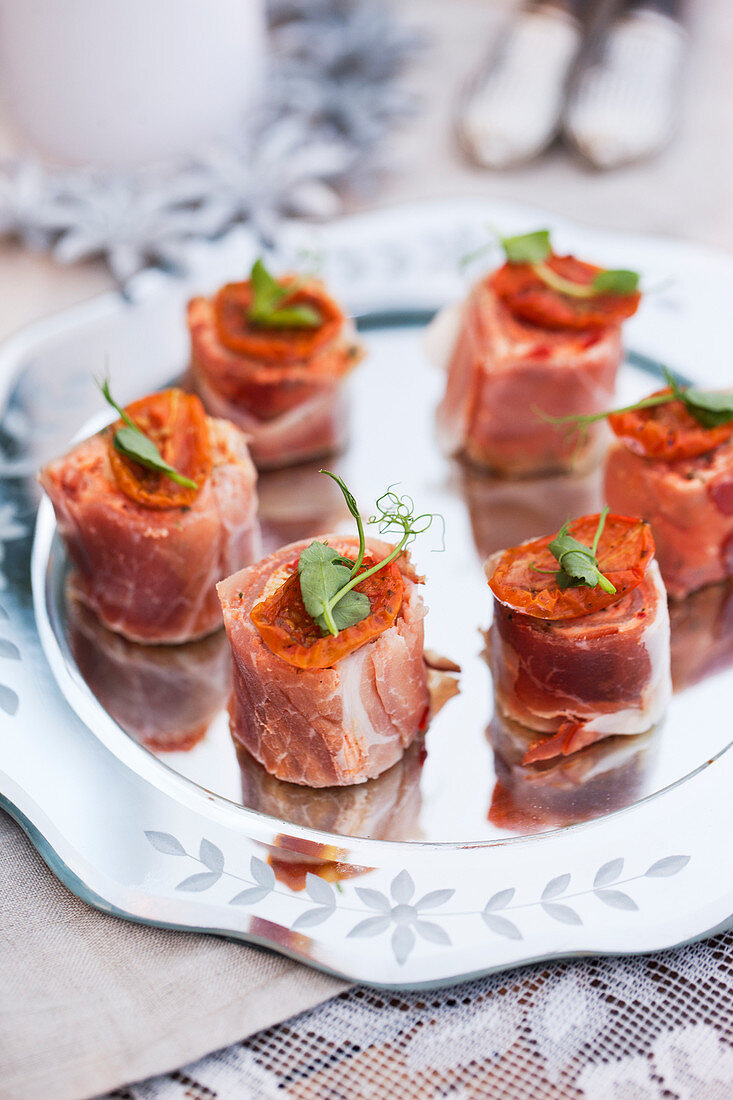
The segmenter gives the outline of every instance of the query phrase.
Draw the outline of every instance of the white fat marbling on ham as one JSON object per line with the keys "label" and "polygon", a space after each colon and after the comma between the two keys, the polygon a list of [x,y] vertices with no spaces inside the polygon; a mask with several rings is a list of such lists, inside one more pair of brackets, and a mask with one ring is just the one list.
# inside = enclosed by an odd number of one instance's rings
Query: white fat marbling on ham
{"label": "white fat marbling on ham", "polygon": [[141,643],[181,643],[202,637],[221,627],[221,614],[215,586],[219,578],[255,560],[261,552],[257,518],[256,473],[243,435],[230,423],[209,418],[213,469],[189,507],[154,510],[131,500],[118,488],[109,462],[107,441],[100,434],[83,441],[67,454],[44,467],[39,477],[54,506],[59,530],[76,569],[74,588],[76,596],[95,612],[107,628]]}
{"label": "white fat marbling on ham", "polygon": [[[423,660],[423,620],[425,610],[412,569],[405,555],[398,561],[405,583],[403,603],[394,625],[327,669],[298,669],[269,650],[250,618],[251,609],[298,558],[309,539],[288,546],[217,585],[233,655],[234,679],[230,712],[232,735],[272,774],[286,781],[314,787],[356,784],[381,774],[399,759],[425,722],[429,703],[426,672]],[[345,553],[356,554],[358,544],[352,539],[327,534],[321,537]],[[391,548],[376,540],[368,540],[368,550],[381,559]]]}

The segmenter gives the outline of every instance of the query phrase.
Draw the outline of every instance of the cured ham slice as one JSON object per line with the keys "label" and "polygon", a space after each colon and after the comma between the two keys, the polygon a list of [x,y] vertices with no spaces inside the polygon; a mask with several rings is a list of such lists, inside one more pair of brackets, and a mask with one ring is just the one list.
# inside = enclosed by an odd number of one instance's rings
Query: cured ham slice
{"label": "cured ham slice", "polygon": [[[134,489],[123,492],[115,472],[120,460],[111,443],[111,428],[78,444],[66,455],[47,464],[39,478],[54,507],[58,527],[76,570],[75,587],[77,597],[96,613],[107,628],[141,643],[181,643],[205,636],[221,626],[221,614],[215,587],[217,579],[257,558],[260,553],[255,471],[242,433],[230,423],[205,417],[201,412],[211,468],[183,506],[163,506],[146,502],[144,479],[140,483],[144,503],[134,497]],[[124,476],[134,478],[132,464],[125,465]],[[133,410],[149,402],[152,398],[129,407]],[[199,406],[198,398],[187,397]]]}
{"label": "cured ham slice", "polygon": [[[606,574],[617,590],[611,595],[587,587],[562,587],[537,573],[549,567],[548,539],[537,540],[490,558],[485,566],[494,595],[494,618],[488,638],[488,657],[493,677],[497,705],[504,715],[530,729],[553,736],[535,740],[523,758],[525,764],[573,753],[609,736],[641,734],[661,720],[671,696],[669,619],[666,596],[648,530],[642,522],[611,516],[597,550],[599,563],[609,560]],[[575,522],[588,530],[599,517]]]}
{"label": "cured ham slice", "polygon": [[605,496],[611,508],[644,517],[650,524],[654,535],[657,556],[668,593],[672,598],[680,598],[706,585],[722,581],[733,575],[733,443],[729,440],[707,453],[667,460],[636,453],[620,439],[615,441],[608,455],[605,476]]}
{"label": "cured ham slice", "polygon": [[[429,701],[426,671],[423,659],[423,618],[426,612],[418,589],[418,579],[404,553],[395,564],[404,585],[402,600],[392,625],[327,668],[298,668],[270,649],[251,618],[252,609],[277,591],[296,572],[298,559],[308,544],[307,539],[284,548],[221,582],[218,590],[233,656],[234,679],[230,710],[231,733],[269,772],[280,780],[312,787],[344,786],[375,778],[396,763],[426,723]],[[333,535],[321,537],[341,554],[356,557],[358,541]],[[371,538],[366,552],[380,561],[392,548]]]}
{"label": "cured ham slice", "polygon": [[622,355],[620,324],[584,330],[552,330],[516,317],[495,290],[489,277],[474,286],[457,321],[455,338],[449,360],[446,391],[437,413],[438,439],[444,452],[501,476],[525,477],[588,468],[598,460],[608,436],[604,424],[592,426],[580,446],[561,428],[543,421],[534,409],[552,417],[599,412],[608,407]]}
{"label": "cured ham slice", "polygon": [[215,716],[226,704],[231,688],[231,658],[224,629],[199,641],[177,646],[141,646],[107,630],[92,612],[74,597],[72,579],[66,601],[69,646],[79,670],[90,689],[111,717],[136,740],[154,752],[186,751],[202,740]]}
{"label": "cured ham slice", "polygon": [[656,730],[630,737],[610,737],[573,754],[533,764],[522,763],[536,737],[536,733],[496,712],[488,731],[488,736],[494,752],[496,780],[488,816],[490,822],[499,828],[526,834],[594,819],[632,804],[643,791],[644,779],[656,745]]}
{"label": "cured ham slice", "polygon": [[345,378],[364,356],[353,326],[318,282],[312,280],[299,289],[296,301],[315,304],[325,317],[321,329],[311,336],[281,330],[267,336],[242,321],[247,309],[243,304],[239,320],[245,328],[238,341],[227,337],[229,316],[222,321],[220,295],[235,291],[247,297],[249,283],[229,284],[212,300],[202,297],[193,298],[188,307],[188,321],[191,338],[191,363],[196,388],[210,414],[228,418],[246,432],[253,460],[261,470],[298,463],[342,450],[348,434],[348,406],[344,386]]}

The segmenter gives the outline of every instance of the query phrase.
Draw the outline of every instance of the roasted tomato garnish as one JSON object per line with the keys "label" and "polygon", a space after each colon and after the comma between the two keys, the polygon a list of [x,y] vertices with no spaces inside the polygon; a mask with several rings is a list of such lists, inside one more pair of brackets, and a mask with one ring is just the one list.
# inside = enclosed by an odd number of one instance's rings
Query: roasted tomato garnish
{"label": "roasted tomato garnish", "polygon": [[[615,434],[634,453],[650,458],[671,461],[692,458],[708,453],[733,437],[733,421],[713,428],[707,428],[701,425],[682,401],[675,400],[664,404],[610,415],[608,420]],[[673,391],[668,387],[656,392],[653,396],[669,394]]]}
{"label": "roasted tomato garnish", "polygon": [[[250,320],[248,313],[253,297],[251,281],[227,284],[219,290],[214,300],[214,308],[217,331],[221,343],[231,351],[263,362],[282,363],[306,360],[338,336],[344,320],[342,311],[318,281],[310,281],[294,290],[293,294],[278,304],[282,307],[309,306],[320,316],[321,324],[314,328],[270,328]],[[283,284],[295,279],[290,276]]]}
{"label": "roasted tomato garnish", "polygon": [[[599,570],[615,587],[616,593],[608,593],[600,587],[579,586],[562,589],[553,574],[559,569],[558,562],[548,548],[556,535],[546,536],[507,550],[501,554],[488,582],[495,596],[506,606],[531,617],[555,621],[578,618],[600,610],[617,602],[642,582],[655,550],[652,534],[648,524],[640,519],[611,514],[607,516],[596,554]],[[568,533],[587,546],[591,546],[601,517],[597,514],[583,517],[569,524]]]}
{"label": "roasted tomato garnish", "polygon": [[149,469],[118,452],[114,445],[114,433],[125,425],[120,419],[107,430],[110,463],[118,487],[130,499],[150,509],[163,509],[190,506],[211,471],[212,459],[208,421],[200,399],[179,389],[170,389],[150,395],[127,406],[125,410],[142,433],[153,441],[164,460],[178,472],[197,484],[196,489],[179,485],[164,473]]}
{"label": "roasted tomato garnish", "polygon": [[[530,264],[512,264],[506,263],[489,277],[493,289],[517,318],[545,328],[578,330],[603,327],[621,322],[636,312],[641,296],[639,291],[627,294],[599,293],[587,298],[574,297],[548,286],[539,276]],[[562,256],[552,254],[544,263],[558,275],[574,283],[586,286],[604,269],[583,262],[570,255]]]}
{"label": "roasted tomato garnish", "polygon": [[[364,620],[339,632],[336,636],[324,635],[306,611],[302,598],[297,563],[292,566],[292,570],[276,591],[254,606],[251,612],[251,619],[269,649],[289,663],[303,669],[328,668],[389,628],[394,622],[401,607],[404,591],[404,582],[399,567],[393,562],[358,585],[355,590],[366,594],[370,602],[371,612]],[[375,559],[365,558],[364,569],[370,568],[376,563]]]}

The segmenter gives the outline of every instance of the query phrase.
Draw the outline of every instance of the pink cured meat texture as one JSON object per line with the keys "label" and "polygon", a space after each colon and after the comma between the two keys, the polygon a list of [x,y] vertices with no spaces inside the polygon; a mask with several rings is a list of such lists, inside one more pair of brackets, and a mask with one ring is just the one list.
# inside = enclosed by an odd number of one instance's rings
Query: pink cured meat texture
{"label": "pink cured meat texture", "polygon": [[[399,562],[405,581],[404,601],[393,626],[328,669],[298,669],[270,651],[249,617],[269,581],[268,593],[280,584],[310,539],[286,547],[220,583],[218,589],[233,655],[234,676],[230,712],[232,735],[273,775],[282,780],[313,787],[348,785],[376,777],[398,761],[425,721],[429,703],[426,672],[423,660],[423,619],[425,611],[412,570],[404,556]],[[355,540],[332,535],[320,536],[344,553],[355,555],[359,546]],[[368,540],[369,551],[382,558],[391,549],[377,540]]]}
{"label": "pink cured meat texture", "polygon": [[516,319],[484,280],[473,289],[464,308],[460,328],[449,363],[446,391],[438,411],[438,436],[445,453],[505,476],[528,476],[590,467],[599,457],[607,429],[603,424],[592,426],[581,445],[564,430],[544,422],[533,411],[533,407],[551,416],[593,413],[608,408],[622,356],[620,326],[612,325],[600,330],[567,333],[545,330]]}
{"label": "pink cured meat texture", "polygon": [[292,383],[283,382],[280,368],[275,368],[274,378],[282,399],[284,390],[290,390],[289,407],[274,417],[261,417],[256,398],[258,384],[251,386],[248,397],[241,396],[240,387],[251,371],[261,375],[262,364],[229,350],[219,342],[212,303],[201,297],[192,300],[187,308],[192,350],[191,363],[196,389],[210,414],[229,419],[246,433],[253,460],[259,469],[271,469],[302,462],[342,450],[346,444],[348,435],[348,404],[344,386],[344,376],[362,357],[351,322],[345,321],[341,332],[334,343],[319,354],[320,360],[335,357],[343,359],[344,369],[338,376],[315,369],[310,377],[303,377],[303,364],[296,366]]}
{"label": "pink cured meat texture", "polygon": [[40,479],[54,506],[59,530],[76,568],[75,595],[99,616],[105,627],[141,643],[180,643],[202,637],[221,627],[221,614],[215,586],[218,579],[256,559],[261,551],[257,518],[256,474],[243,435],[229,422],[209,419],[214,468],[189,508],[157,510],[143,507],[126,497],[118,488],[109,462],[107,441],[100,435],[93,436],[42,469]]}
{"label": "pink cured meat texture", "polygon": [[[537,732],[558,734],[551,744],[546,742],[548,757],[576,751],[605,737],[645,732],[663,717],[671,694],[669,618],[665,591],[656,561],[651,562],[643,582],[614,604],[598,612],[572,620],[546,621],[521,614],[494,599],[494,621],[490,631],[488,651],[498,707],[507,717]],[[490,558],[486,569],[490,576],[494,567]]]}
{"label": "pink cured meat texture", "polygon": [[622,441],[615,441],[608,455],[605,476],[605,496],[612,510],[643,517],[650,523],[656,546],[656,554],[669,596],[679,598],[704,586],[733,576],[733,444],[727,443],[706,455],[695,458],[666,462],[635,455]]}

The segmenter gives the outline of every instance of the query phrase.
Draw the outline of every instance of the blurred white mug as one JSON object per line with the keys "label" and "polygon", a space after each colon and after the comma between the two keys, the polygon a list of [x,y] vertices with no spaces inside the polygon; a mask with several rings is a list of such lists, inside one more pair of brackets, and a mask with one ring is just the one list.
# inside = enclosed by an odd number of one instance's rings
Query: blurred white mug
{"label": "blurred white mug", "polygon": [[265,40],[263,0],[0,0],[0,74],[10,121],[21,143],[62,162],[128,166],[160,161],[187,154],[208,141],[235,131],[259,95],[264,64]]}

